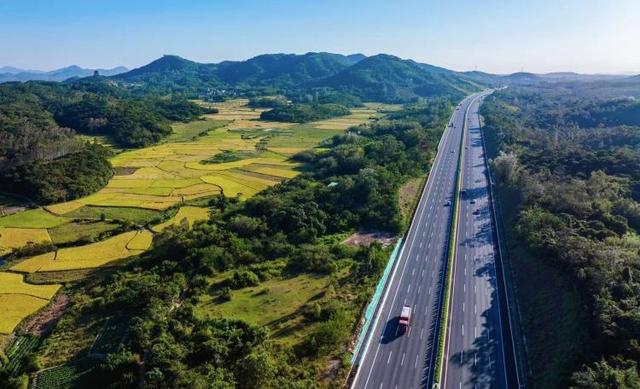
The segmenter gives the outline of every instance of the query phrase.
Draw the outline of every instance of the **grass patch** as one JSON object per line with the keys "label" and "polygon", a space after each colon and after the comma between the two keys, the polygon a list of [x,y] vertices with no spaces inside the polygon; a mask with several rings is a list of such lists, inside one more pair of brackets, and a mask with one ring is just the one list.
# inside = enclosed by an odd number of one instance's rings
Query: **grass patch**
{"label": "grass patch", "polygon": [[198,137],[207,135],[207,133],[218,128],[224,127],[229,122],[226,120],[214,120],[208,117],[203,120],[197,120],[186,123],[176,123],[172,125],[173,132],[166,139],[167,142],[176,142],[192,140]]}
{"label": "grass patch", "polygon": [[67,217],[85,219],[99,219],[103,213],[106,219],[127,221],[138,224],[145,224],[147,223],[160,214],[160,212],[154,210],[131,207],[109,207],[89,206],[88,205],[64,215]]}
{"label": "grass patch", "polygon": [[111,268],[98,268],[96,269],[82,269],[63,271],[45,272],[31,273],[25,274],[25,281],[31,284],[61,284],[79,281],[91,277],[100,277],[105,276],[114,270]]}
{"label": "grass patch", "polygon": [[99,236],[120,227],[120,225],[116,223],[99,221],[80,221],[68,223],[48,230],[53,244],[64,244],[81,241],[93,241],[99,238]]}
{"label": "grass patch", "polygon": [[69,222],[69,219],[53,215],[42,209],[38,208],[39,209],[32,209],[2,217],[0,219],[0,227],[27,228],[52,228],[63,224]]}
{"label": "grass patch", "polygon": [[401,187],[399,191],[399,204],[401,213],[407,224],[410,222],[413,212],[417,205],[421,192],[426,180],[423,176],[419,178],[415,178],[408,181],[403,185]]}
{"label": "grass patch", "polygon": [[[289,278],[282,278],[272,279],[261,283],[255,287],[249,287],[231,291],[231,301],[219,301],[216,290],[210,295],[202,297],[196,307],[196,313],[203,317],[221,317],[239,319],[254,324],[267,326],[271,329],[273,338],[286,341],[289,336],[300,336],[299,331],[293,331],[296,327],[301,326],[303,318],[300,310],[308,303],[322,296],[330,277],[323,277],[304,274]],[[219,281],[230,275],[228,274],[221,274],[214,281]]]}

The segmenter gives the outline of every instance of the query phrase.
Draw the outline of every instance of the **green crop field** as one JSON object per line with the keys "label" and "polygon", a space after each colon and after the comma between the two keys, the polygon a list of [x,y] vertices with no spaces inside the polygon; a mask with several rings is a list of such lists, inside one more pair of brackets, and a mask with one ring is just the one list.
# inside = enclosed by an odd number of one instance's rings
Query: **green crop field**
{"label": "green crop field", "polygon": [[94,240],[101,234],[116,229],[120,226],[116,223],[97,221],[90,221],[88,222],[71,222],[48,230],[48,234],[50,237],[50,241],[56,244],[62,244],[79,241]]}
{"label": "green crop field", "polygon": [[159,215],[159,211],[138,208],[118,207],[106,207],[84,206],[65,215],[65,217],[83,219],[99,219],[103,213],[105,218],[111,220],[123,220],[139,224],[145,224],[155,217]]}
{"label": "green crop field", "polygon": [[39,373],[37,378],[35,387],[36,389],[65,388],[78,388],[94,386],[100,383],[91,382],[90,373],[97,367],[97,361],[86,358],[75,361],[56,367],[45,370]]}
{"label": "green crop field", "polygon": [[56,216],[42,209],[31,209],[25,211],[2,217],[0,217],[0,227],[27,228],[52,228],[68,222],[71,220],[62,217]]}

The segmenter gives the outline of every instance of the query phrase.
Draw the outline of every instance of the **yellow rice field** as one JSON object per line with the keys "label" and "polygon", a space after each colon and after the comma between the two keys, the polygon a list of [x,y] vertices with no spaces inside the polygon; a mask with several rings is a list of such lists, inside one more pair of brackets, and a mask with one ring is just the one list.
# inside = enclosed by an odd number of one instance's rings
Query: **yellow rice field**
{"label": "yellow rice field", "polygon": [[24,282],[22,274],[11,273],[7,272],[0,272],[0,295],[5,294],[23,294],[45,299],[50,299],[57,292],[61,285],[33,285]]}
{"label": "yellow rice field", "polygon": [[50,243],[51,239],[48,233],[47,229],[31,228],[10,228],[0,227],[0,254],[4,254],[30,243]]}
{"label": "yellow rice field", "polygon": [[[352,115],[301,125],[289,123],[269,122],[258,120],[262,109],[253,109],[246,106],[247,100],[240,99],[217,104],[220,113],[205,116],[204,120],[187,123],[179,123],[174,126],[175,134],[163,143],[140,149],[125,151],[112,158],[111,163],[117,168],[133,168],[133,173],[114,176],[103,190],[79,200],[47,207],[53,214],[64,214],[84,205],[105,206],[126,206],[162,210],[185,200],[222,193],[228,196],[248,197],[265,188],[278,182],[278,177],[282,179],[296,177],[299,164],[289,161],[289,157],[307,148],[317,146],[321,141],[341,132],[347,127],[363,123],[377,115],[376,108],[369,106],[352,110]],[[259,153],[258,157],[251,157],[232,162],[207,164],[202,162],[224,151],[254,151],[260,139],[266,139],[268,151]],[[255,176],[243,174],[240,169],[271,176],[271,180],[256,181]]]}
{"label": "yellow rice field", "polygon": [[15,294],[0,294],[0,307],[2,307],[2,315],[0,315],[0,334],[10,334],[23,319],[39,310],[47,304],[49,300],[36,297],[24,294]]}
{"label": "yellow rice field", "polygon": [[77,247],[64,248],[52,253],[48,253],[28,258],[12,267],[12,271],[31,273],[41,271],[56,271],[95,268],[108,264],[110,262],[136,255],[141,253],[150,247],[152,239],[151,232],[144,230],[138,231],[130,231],[99,242]]}
{"label": "yellow rice field", "polygon": [[10,334],[23,319],[32,314],[47,304],[48,302],[59,289],[61,285],[34,285],[25,283],[23,279],[23,275],[14,273],[0,272],[0,306],[2,309],[2,314],[0,314],[0,334]]}
{"label": "yellow rice field", "polygon": [[185,206],[180,208],[176,215],[167,221],[163,223],[157,225],[152,228],[155,232],[160,232],[169,226],[178,224],[182,222],[182,220],[186,219],[190,227],[192,226],[194,222],[201,220],[206,220],[208,217],[208,209],[205,208]]}

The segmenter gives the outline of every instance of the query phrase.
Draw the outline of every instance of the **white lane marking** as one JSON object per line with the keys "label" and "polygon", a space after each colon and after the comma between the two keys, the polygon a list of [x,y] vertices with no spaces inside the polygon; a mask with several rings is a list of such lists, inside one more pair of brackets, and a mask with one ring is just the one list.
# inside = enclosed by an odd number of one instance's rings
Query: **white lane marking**
{"label": "white lane marking", "polygon": [[464,338],[464,325],[463,323],[461,329],[462,335]]}
{"label": "white lane marking", "polygon": [[418,295],[419,295],[421,290],[421,286],[419,286],[418,291]]}
{"label": "white lane marking", "polygon": [[465,304],[463,301],[462,307],[462,311],[464,314],[465,310]]}
{"label": "white lane marking", "polygon": [[387,364],[389,364],[393,351],[390,351],[387,362]]}
{"label": "white lane marking", "polygon": [[424,328],[421,329],[420,338],[422,341],[424,333]]}
{"label": "white lane marking", "polygon": [[415,274],[415,266],[412,271],[412,276],[416,275]]}
{"label": "white lane marking", "polygon": [[411,288],[411,284],[409,282],[408,286],[407,293],[409,293]]}
{"label": "white lane marking", "polygon": [[403,353],[401,360],[401,366],[403,366],[404,361],[405,357],[405,353]]}
{"label": "white lane marking", "polygon": [[417,354],[416,357],[414,365],[414,369],[418,368],[417,367],[418,362],[419,354]]}

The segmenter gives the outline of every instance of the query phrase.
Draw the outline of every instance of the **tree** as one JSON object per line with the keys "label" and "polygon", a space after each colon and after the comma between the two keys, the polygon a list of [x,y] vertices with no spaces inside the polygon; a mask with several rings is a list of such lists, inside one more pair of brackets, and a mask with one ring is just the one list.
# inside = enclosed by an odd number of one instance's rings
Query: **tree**
{"label": "tree", "polygon": [[517,155],[513,153],[506,153],[501,150],[499,154],[492,162],[492,168],[496,177],[499,182],[508,186],[512,185],[516,182],[520,168]]}

